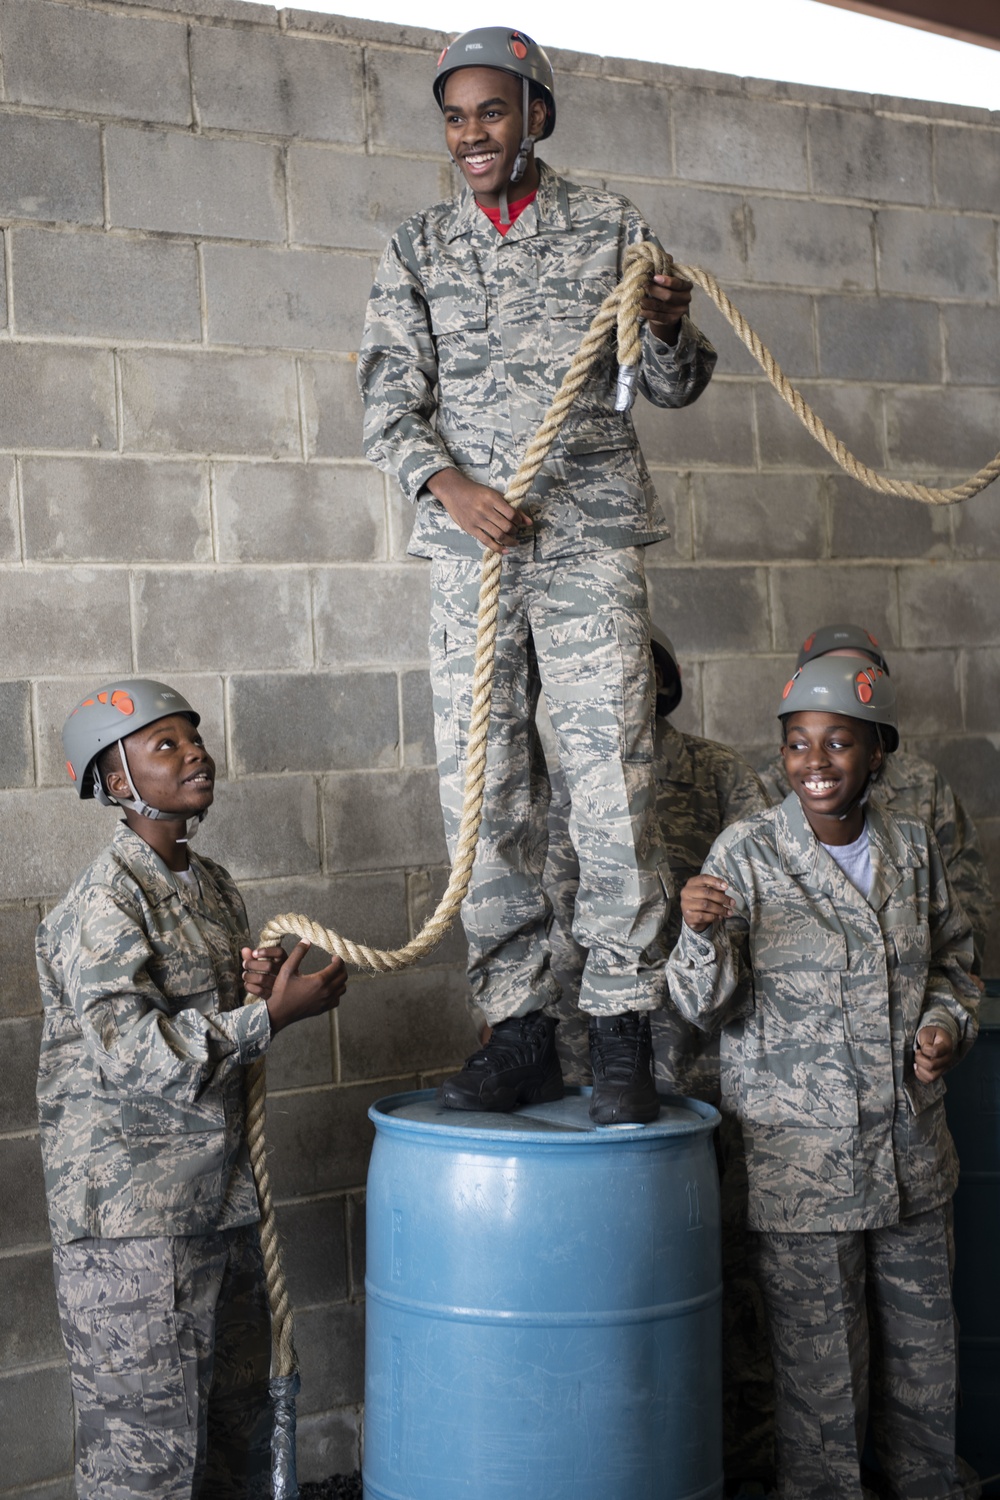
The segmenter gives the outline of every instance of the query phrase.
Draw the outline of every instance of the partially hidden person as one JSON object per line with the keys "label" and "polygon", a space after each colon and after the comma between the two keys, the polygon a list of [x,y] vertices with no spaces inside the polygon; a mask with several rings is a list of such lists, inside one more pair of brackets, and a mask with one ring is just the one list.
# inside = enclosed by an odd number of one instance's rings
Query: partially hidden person
{"label": "partially hidden person", "polygon": [[223,866],[192,851],[188,842],[215,799],[215,765],[199,731],[200,716],[183,695],[162,682],[136,678],[109,682],[77,703],[63,729],[67,768],[79,796],[122,811],[111,842],[37,929],[37,961],[44,1011],[37,1093],[58,1305],[75,1403],[76,1496],[99,1500],[262,1500],[271,1494],[270,1318],[258,1230],[259,1206],[246,1143],[245,1073],[281,1028],[337,1006],[347,978],[339,958],[313,975],[298,972],[309,945],[300,941],[287,958],[281,948],[253,949],[241,894]]}

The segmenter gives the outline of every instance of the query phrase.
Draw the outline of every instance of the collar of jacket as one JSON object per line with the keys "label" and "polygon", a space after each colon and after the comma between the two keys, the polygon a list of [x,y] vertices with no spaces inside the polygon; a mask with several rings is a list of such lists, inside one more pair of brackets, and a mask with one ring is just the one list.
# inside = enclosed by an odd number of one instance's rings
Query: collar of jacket
{"label": "collar of jacket", "polygon": [[656,752],[658,779],[682,785],[693,785],[695,780],[694,768],[686,736],[673,725],[668,718],[656,716]]}
{"label": "collar of jacket", "polygon": [[535,200],[521,213],[502,240],[490,221],[478,206],[472,189],[465,183],[457,200],[456,210],[446,237],[449,242],[462,237],[481,237],[491,245],[498,243],[507,244],[545,232],[569,231],[573,228],[567,186],[563,179],[542,161],[538,159],[539,185]]}
{"label": "collar of jacket", "polygon": [[[154,906],[179,899],[190,908],[208,913],[203,897],[199,896],[199,887],[186,888],[147,843],[124,822],[120,821],[116,827],[112,847],[115,857],[130,873],[142,889],[150,905]],[[189,858],[196,872],[202,893],[206,888],[206,870],[191,851]]]}
{"label": "collar of jacket", "polygon": [[[803,875],[813,889],[823,892],[836,901],[842,901],[846,890],[853,900],[864,900],[820,843],[809,824],[798,798],[793,790],[777,810],[777,836],[786,866],[791,873]],[[878,912],[910,870],[923,864],[922,854],[908,841],[899,823],[870,800],[865,807],[873,882],[866,905]]]}

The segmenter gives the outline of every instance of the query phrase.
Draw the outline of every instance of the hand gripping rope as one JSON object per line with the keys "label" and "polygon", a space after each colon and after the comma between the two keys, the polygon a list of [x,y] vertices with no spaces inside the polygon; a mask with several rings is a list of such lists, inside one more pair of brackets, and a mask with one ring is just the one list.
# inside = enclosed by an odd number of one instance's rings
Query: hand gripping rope
{"label": "hand gripping rope", "polygon": [[[887,477],[858,460],[821,420],[785,375],[775,359],[709,271],[677,263],[656,245],[645,241],[629,249],[621,282],[607,295],[583,339],[554,400],[527,449],[505,497],[515,510],[524,502],[577,397],[602,353],[612,325],[616,325],[619,377],[616,410],[631,406],[640,362],[642,321],[639,310],[651,274],[675,274],[697,284],[712,300],[762,368],[774,388],[814,438],[849,475],[874,491],[933,505],[950,505],[977,495],[1000,475],[1000,453],[962,484],[944,490]],[[435,910],[418,933],[403,947],[386,950],[351,941],[298,913],[275,916],[260,933],[261,947],[288,935],[304,939],[356,967],[381,972],[407,969],[434,949],[452,925],[469,887],[482,817],[502,556],[485,550],[483,560],[463,808],[455,855],[448,884]],[[294,1378],[295,1358],[291,1332],[291,1312],[279,1257],[263,1139],[265,1086],[264,1061],[253,1064],[248,1083],[248,1142],[261,1205],[261,1236],[271,1300],[274,1371],[280,1377]]]}

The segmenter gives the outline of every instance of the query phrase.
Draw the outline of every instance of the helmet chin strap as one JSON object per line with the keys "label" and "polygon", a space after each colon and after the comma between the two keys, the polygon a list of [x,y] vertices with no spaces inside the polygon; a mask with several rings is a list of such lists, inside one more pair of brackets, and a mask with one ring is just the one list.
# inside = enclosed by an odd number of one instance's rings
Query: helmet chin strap
{"label": "helmet chin strap", "polygon": [[[177,815],[154,808],[143,800],[138,794],[128,763],[124,740],[117,741],[125,777],[132,795],[131,799],[110,797],[104,789],[96,763],[93,770],[94,778],[95,798],[104,805],[116,805],[133,811],[152,820],[176,820]],[[177,843],[190,844],[207,812],[203,811],[187,821],[185,835],[177,839]]]}
{"label": "helmet chin strap", "polygon": [[[522,127],[524,134],[510,176],[510,183],[516,185],[522,178],[527,167],[529,155],[535,145],[535,137],[530,133],[529,126],[530,92],[528,78],[522,78]],[[501,188],[499,200],[501,226],[510,227],[507,184]]]}

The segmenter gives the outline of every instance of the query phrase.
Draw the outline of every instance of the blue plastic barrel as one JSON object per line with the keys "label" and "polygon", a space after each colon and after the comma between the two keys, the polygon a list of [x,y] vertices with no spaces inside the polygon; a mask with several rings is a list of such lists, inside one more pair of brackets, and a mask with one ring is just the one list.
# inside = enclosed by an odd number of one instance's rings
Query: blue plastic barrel
{"label": "blue plastic barrel", "polygon": [[500,1116],[441,1110],[433,1091],[400,1094],[377,1102],[369,1112],[377,1133],[368,1177],[366,1392],[363,1478],[365,1500],[684,1500],[722,1495],[719,1190],[712,1136],[718,1113],[699,1101],[670,1099],[655,1125],[595,1128],[586,1113],[590,1090],[572,1089],[563,1101]]}
{"label": "blue plastic barrel", "polygon": [[979,1038],[967,1058],[948,1077],[947,1118],[960,1158],[960,1179],[954,1202],[956,1254],[954,1300],[960,1327],[960,1377],[962,1398],[957,1425],[957,1449],[987,1483],[984,1494],[1000,1495],[1000,1299],[997,1295],[1000,1234],[1000,982],[990,981],[981,1005]]}

